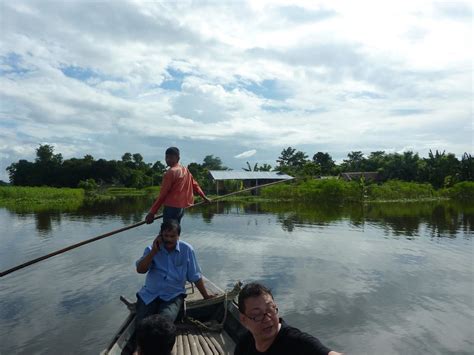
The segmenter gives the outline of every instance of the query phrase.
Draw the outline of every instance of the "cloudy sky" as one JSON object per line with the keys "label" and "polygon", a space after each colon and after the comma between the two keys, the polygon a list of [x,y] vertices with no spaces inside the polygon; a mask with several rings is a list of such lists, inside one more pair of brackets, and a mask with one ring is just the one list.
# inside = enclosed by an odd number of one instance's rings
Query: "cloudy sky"
{"label": "cloudy sky", "polygon": [[352,150],[397,152],[412,150],[425,157],[430,149],[446,150],[460,156],[464,151],[473,153],[473,11],[470,1],[248,1],[178,1],[0,1],[0,179],[9,180],[4,168],[20,159],[33,160],[39,144],[50,144],[67,159],[92,154],[95,158],[118,159],[126,152],[141,153],[147,162],[162,160],[164,149],[172,144],[181,147],[183,163],[200,162],[208,154],[219,156],[226,166],[237,169],[256,162],[274,165],[279,153],[289,145],[311,156],[318,151],[329,152],[338,162]]}

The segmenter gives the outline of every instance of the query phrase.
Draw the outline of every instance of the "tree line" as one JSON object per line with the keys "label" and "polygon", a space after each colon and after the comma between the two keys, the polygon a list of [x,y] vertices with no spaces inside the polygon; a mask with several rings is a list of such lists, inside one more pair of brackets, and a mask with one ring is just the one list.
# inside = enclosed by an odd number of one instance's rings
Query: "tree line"
{"label": "tree line", "polygon": [[[474,181],[474,162],[471,154],[464,153],[460,160],[452,153],[430,151],[427,158],[422,158],[416,153],[410,151],[402,153],[387,153],[383,151],[372,152],[367,157],[360,151],[350,152],[340,165],[336,163],[328,152],[317,152],[311,158],[304,152],[289,147],[282,150],[274,167],[268,164],[247,164],[242,169],[248,171],[276,171],[300,177],[336,176],[344,172],[377,172],[381,181],[396,179],[400,180],[431,183],[434,188],[449,187],[460,181]],[[162,162],[148,163],[144,162],[142,155],[138,153],[132,154],[127,152],[118,160],[95,159],[91,154],[80,158],[63,159],[61,154],[55,154],[53,146],[41,144],[36,150],[35,162],[20,160],[7,167],[10,183],[17,186],[42,186],[71,187],[84,186],[88,184],[115,185],[138,188],[160,184],[166,168]],[[209,170],[227,170],[219,157],[207,154],[202,163],[190,163],[188,168],[204,189],[208,191],[213,187],[208,175]]]}
{"label": "tree line", "polygon": [[351,151],[339,165],[335,163],[330,154],[323,152],[318,152],[309,159],[307,153],[288,147],[282,151],[277,161],[276,170],[295,176],[319,176],[338,175],[345,172],[377,172],[380,181],[397,180],[425,183],[430,183],[434,188],[449,187],[460,181],[474,181],[474,161],[470,153],[465,152],[460,160],[452,153],[441,152],[437,150],[435,152],[429,151],[428,157],[422,158],[416,153],[409,151],[401,153],[387,153],[383,151],[375,151],[366,156],[360,151]]}

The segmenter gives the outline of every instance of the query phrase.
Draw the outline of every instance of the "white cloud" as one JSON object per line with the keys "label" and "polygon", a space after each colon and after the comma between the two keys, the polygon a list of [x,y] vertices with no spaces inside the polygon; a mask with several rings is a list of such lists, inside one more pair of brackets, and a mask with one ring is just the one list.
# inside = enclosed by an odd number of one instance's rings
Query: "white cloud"
{"label": "white cloud", "polygon": [[257,152],[257,150],[253,149],[252,150],[246,151],[234,156],[234,158],[241,159],[248,158],[254,156]]}
{"label": "white cloud", "polygon": [[207,154],[219,156],[230,168],[237,149],[246,153],[256,146],[262,163],[274,161],[285,146],[295,146],[311,155],[318,151],[327,151],[337,159],[352,149],[400,151],[409,146],[423,155],[430,149],[442,149],[460,155],[465,151],[472,151],[472,7],[469,2],[446,3],[434,1],[384,2],[366,0],[355,3],[344,1],[265,1],[241,3],[160,3],[143,1],[97,2],[44,2],[28,1],[2,2],[2,31],[0,38],[0,154],[2,160],[0,179],[7,179],[4,167],[19,159],[33,159],[35,149],[43,140],[53,143],[66,158],[91,154],[110,159],[117,159],[126,151],[140,152],[150,160],[162,159],[162,150],[168,143],[182,147],[192,161],[200,161]]}

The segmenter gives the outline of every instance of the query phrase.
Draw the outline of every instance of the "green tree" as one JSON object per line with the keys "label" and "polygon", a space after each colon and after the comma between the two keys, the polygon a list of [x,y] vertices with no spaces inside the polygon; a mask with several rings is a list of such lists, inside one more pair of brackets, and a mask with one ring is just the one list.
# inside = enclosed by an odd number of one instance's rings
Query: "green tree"
{"label": "green tree", "polygon": [[195,162],[192,162],[187,166],[189,171],[190,171],[194,178],[197,179],[202,175],[204,174],[206,169],[200,164]]}
{"label": "green tree", "polygon": [[247,166],[247,168],[241,168],[245,171],[251,172],[252,171],[258,171],[258,163],[255,163],[254,168],[253,166],[253,170],[249,162],[246,162]]}
{"label": "green tree", "polygon": [[218,157],[214,157],[214,155],[208,155],[204,158],[203,162],[204,161],[202,165],[204,169],[211,170],[227,170],[227,167],[223,166],[222,163],[221,159]]}
{"label": "green tree", "polygon": [[344,169],[345,171],[354,172],[364,171],[364,167],[365,159],[363,153],[360,151],[353,151],[347,154],[348,159],[343,160]]}
{"label": "green tree", "polygon": [[260,171],[270,171],[272,170],[272,166],[270,164],[264,163],[264,164],[259,166],[258,169]]}
{"label": "green tree", "polygon": [[463,181],[473,181],[474,179],[474,160],[472,156],[466,152],[462,156],[460,164],[460,180]]}
{"label": "green tree", "polygon": [[378,171],[382,172],[385,166],[387,160],[387,156],[385,152],[386,151],[374,151],[376,152],[371,152],[366,160],[365,165],[367,171]]}
{"label": "green tree", "polygon": [[297,151],[291,147],[282,150],[278,159],[277,160],[278,165],[275,170],[289,174],[296,175],[301,172],[302,168],[306,164],[308,156],[302,151]]}
{"label": "green tree", "polygon": [[407,151],[402,154],[396,153],[386,155],[383,159],[382,177],[384,179],[382,180],[393,179],[408,181],[418,181],[419,177],[420,159],[417,153],[413,153],[412,151]]}
{"label": "green tree", "polygon": [[321,169],[320,165],[316,163],[311,161],[307,161],[303,166],[301,170],[301,174],[304,176],[309,177],[316,177],[321,175]]}
{"label": "green tree", "polygon": [[87,180],[83,180],[79,181],[78,186],[78,187],[88,191],[96,190],[98,186],[95,180],[93,179],[85,179]]}
{"label": "green tree", "polygon": [[51,162],[51,163],[60,165],[61,164],[63,159],[61,154],[54,154],[54,147],[50,145],[44,144],[46,145],[40,145],[36,150],[36,160],[35,158],[36,163],[41,164],[46,164]]}
{"label": "green tree", "polygon": [[61,154],[54,154],[54,147],[50,145],[44,144],[46,145],[40,145],[36,150],[35,168],[36,172],[37,181],[34,182],[34,186],[35,185],[60,186],[60,171],[63,159]]}
{"label": "green tree", "polygon": [[156,161],[152,166],[150,170],[151,172],[151,184],[153,185],[160,184],[161,181],[166,170],[166,166],[160,161]]}
{"label": "green tree", "polygon": [[460,165],[459,161],[454,154],[450,153],[446,154],[444,150],[442,153],[437,150],[434,154],[430,149],[428,158],[425,158],[424,170],[422,173],[422,178],[426,181],[430,182],[435,188],[439,188],[444,186],[445,180],[446,177],[450,176],[451,177],[447,180],[452,184],[456,183],[459,177]]}
{"label": "green tree", "polygon": [[26,160],[22,159],[17,162],[18,163],[13,163],[6,168],[9,176],[9,180],[12,185],[21,186],[33,186],[38,185],[36,173],[35,164]]}
{"label": "green tree", "polygon": [[264,172],[267,171],[271,171],[272,168],[271,165],[264,163],[264,164],[259,166],[258,162],[254,164],[253,169],[248,161],[247,163],[246,161],[247,167],[248,168],[241,168],[245,171],[260,171]]}
{"label": "green tree", "polygon": [[320,173],[324,175],[330,175],[332,171],[335,166],[335,162],[334,161],[329,153],[317,152],[318,153],[314,154],[312,159],[315,164],[319,165],[320,169]]}
{"label": "green tree", "polygon": [[126,162],[125,163],[133,161],[132,160],[132,154],[128,152],[127,152],[123,154],[121,158],[122,162]]}

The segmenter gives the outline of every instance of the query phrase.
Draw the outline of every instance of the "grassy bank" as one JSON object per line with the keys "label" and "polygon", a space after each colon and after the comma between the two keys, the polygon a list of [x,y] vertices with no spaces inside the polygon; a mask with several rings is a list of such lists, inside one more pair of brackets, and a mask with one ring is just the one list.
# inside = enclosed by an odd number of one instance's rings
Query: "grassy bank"
{"label": "grassy bank", "polygon": [[0,205],[17,211],[37,211],[49,209],[68,210],[73,210],[82,205],[85,197],[85,193],[83,189],[73,188],[34,187],[33,187],[0,186]]}
{"label": "grassy bank", "polygon": [[111,187],[104,189],[94,189],[86,190],[85,198],[87,203],[91,203],[101,201],[107,201],[114,200],[120,198],[129,198],[154,197],[159,194],[159,187],[154,186],[141,189],[121,187]]}
{"label": "grassy bank", "polygon": [[143,189],[112,187],[104,189],[92,190],[85,190],[81,188],[65,188],[43,187],[5,186],[0,186],[0,206],[6,207],[12,210],[22,212],[48,210],[72,211],[77,209],[85,203],[90,205],[96,203],[111,201],[120,198],[148,197],[153,198],[159,193],[159,187],[150,187]]}
{"label": "grassy bank", "polygon": [[474,201],[474,182],[462,182],[457,184],[450,188],[435,190],[430,184],[409,182],[394,180],[381,184],[366,184],[358,182],[348,182],[341,180],[331,179],[329,180],[309,180],[272,186],[262,189],[260,198],[271,200],[277,199],[287,201],[293,200],[310,202],[312,201],[344,203],[345,202],[383,202],[406,201],[423,201],[449,198],[454,200],[465,201]]}
{"label": "grassy bank", "polygon": [[[450,199],[470,203],[474,200],[474,182],[461,182],[450,188],[435,190],[431,185],[393,180],[382,184],[365,184],[358,182],[348,182],[341,180],[332,179],[328,180],[309,180],[284,183],[263,188],[258,196],[253,196],[249,192],[231,196],[220,201],[272,203],[280,201],[290,201],[336,203],[385,202],[424,201],[444,199]],[[141,189],[116,187],[94,190],[87,190],[75,188],[29,187],[0,186],[0,205],[17,210],[34,211],[44,209],[73,210],[79,207],[84,203],[91,204],[113,200],[120,198],[155,198],[159,193],[159,187],[154,186]],[[210,195],[211,199],[217,197]]]}

